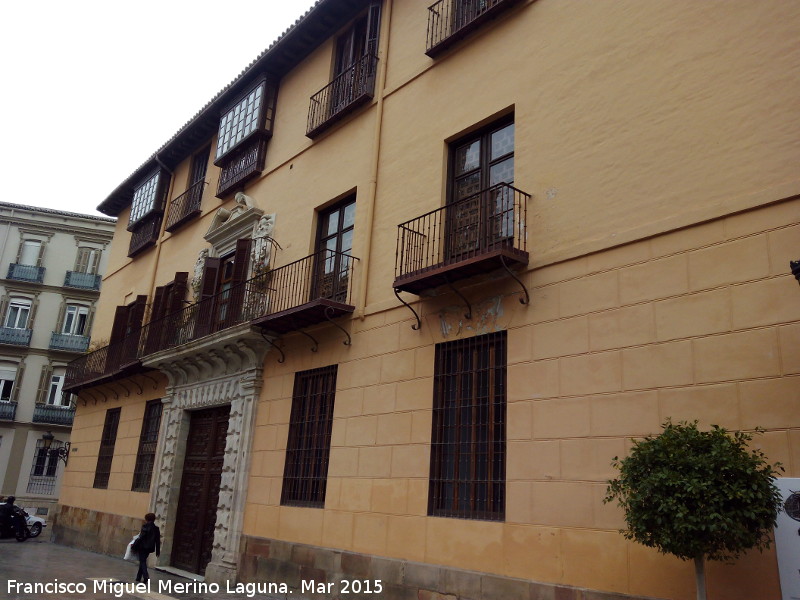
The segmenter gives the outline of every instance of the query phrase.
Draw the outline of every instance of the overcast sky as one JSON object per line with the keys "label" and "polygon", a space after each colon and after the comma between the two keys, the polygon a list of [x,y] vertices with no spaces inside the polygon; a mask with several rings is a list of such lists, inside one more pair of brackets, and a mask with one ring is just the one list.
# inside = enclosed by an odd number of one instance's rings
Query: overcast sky
{"label": "overcast sky", "polygon": [[5,3],[0,28],[0,68],[2,72],[0,102],[4,123],[0,155],[3,178],[0,201],[17,203],[90,214],[126,178],[314,4],[314,0],[138,0],[119,3],[107,0],[29,0]]}

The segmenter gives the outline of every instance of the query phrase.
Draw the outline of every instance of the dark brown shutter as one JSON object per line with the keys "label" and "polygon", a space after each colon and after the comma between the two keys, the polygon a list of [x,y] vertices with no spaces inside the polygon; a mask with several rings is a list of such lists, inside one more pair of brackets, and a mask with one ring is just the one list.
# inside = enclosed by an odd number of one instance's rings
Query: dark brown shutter
{"label": "dark brown shutter", "polygon": [[250,255],[252,240],[251,238],[243,238],[237,240],[234,258],[233,279],[234,286],[247,280],[249,271]]}
{"label": "dark brown shutter", "polygon": [[202,337],[210,333],[213,319],[212,317],[215,313],[215,303],[213,297],[217,290],[217,285],[220,269],[221,259],[216,257],[206,257],[203,272],[203,277],[201,285],[201,291],[199,303],[197,307],[195,331],[195,339]]}
{"label": "dark brown shutter", "polygon": [[185,299],[188,287],[188,272],[176,272],[174,281],[170,286],[169,294],[166,300],[166,313],[169,314],[179,311],[183,308],[183,302]]}
{"label": "dark brown shutter", "polygon": [[129,306],[118,306],[116,309],[109,341],[110,344],[120,341],[125,335],[125,331],[127,326],[128,320]]}

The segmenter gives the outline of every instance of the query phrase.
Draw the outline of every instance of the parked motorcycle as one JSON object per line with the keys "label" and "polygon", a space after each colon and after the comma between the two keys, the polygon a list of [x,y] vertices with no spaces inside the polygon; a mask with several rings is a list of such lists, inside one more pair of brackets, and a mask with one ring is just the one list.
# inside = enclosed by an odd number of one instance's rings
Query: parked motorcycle
{"label": "parked motorcycle", "polygon": [[[31,532],[25,520],[29,517],[26,512],[17,506],[14,506],[14,511],[12,516],[4,522],[0,522],[0,538],[14,537],[18,542],[24,542],[27,538],[32,537]],[[41,533],[40,527],[38,532]]]}

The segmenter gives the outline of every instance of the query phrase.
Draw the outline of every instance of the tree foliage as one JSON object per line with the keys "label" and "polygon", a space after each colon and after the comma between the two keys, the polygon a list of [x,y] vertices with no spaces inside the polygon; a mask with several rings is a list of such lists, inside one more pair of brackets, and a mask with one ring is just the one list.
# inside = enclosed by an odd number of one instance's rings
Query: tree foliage
{"label": "tree foliage", "polygon": [[730,560],[738,557],[747,550],[769,548],[771,543],[770,533],[775,524],[781,504],[781,495],[774,482],[779,470],[783,470],[780,463],[770,464],[762,451],[748,447],[753,435],[740,432],[730,432],[716,425],[710,431],[699,431],[696,422],[674,424],[667,420],[661,434],[636,441],[630,455],[621,460],[616,456],[611,464],[621,472],[617,478],[608,482],[606,503],[616,499],[625,512],[626,530],[622,531],[626,538],[686,560],[704,557],[713,560]]}

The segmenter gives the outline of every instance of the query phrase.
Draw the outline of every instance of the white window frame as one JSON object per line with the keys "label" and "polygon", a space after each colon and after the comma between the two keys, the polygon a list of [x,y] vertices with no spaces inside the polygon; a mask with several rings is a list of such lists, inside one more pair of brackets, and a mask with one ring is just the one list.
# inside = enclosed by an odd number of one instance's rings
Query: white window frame
{"label": "white window frame", "polygon": [[43,243],[41,240],[27,239],[23,239],[21,243],[19,255],[19,260],[17,264],[27,266],[39,266]]}
{"label": "white window frame", "polygon": [[[75,272],[95,275],[98,271],[102,250],[96,248],[85,246],[78,247],[78,254],[76,259]],[[87,257],[84,259],[84,255]]]}
{"label": "white window frame", "polygon": [[[0,366],[0,401],[6,402],[10,402],[13,396],[14,389],[18,370],[15,368],[10,369],[4,366]],[[7,395],[2,393],[7,390]]]}
{"label": "white window frame", "polygon": [[[14,329],[28,329],[32,310],[32,300],[21,298],[15,298],[10,300],[6,313],[4,323],[4,327]],[[18,326],[20,322],[20,316],[24,310],[21,309],[25,309],[25,316],[23,326]],[[16,315],[12,322],[12,312],[17,309]]]}
{"label": "white window frame", "polygon": [[[85,306],[74,304],[69,304],[66,308],[62,328],[62,333],[67,335],[86,336],[89,314],[89,308]],[[81,331],[77,331],[79,322],[82,323]]]}
{"label": "white window frame", "polygon": [[68,406],[69,404],[68,396],[63,393],[63,387],[65,379],[65,373],[58,374],[52,373],[47,393],[46,404],[52,406]]}

